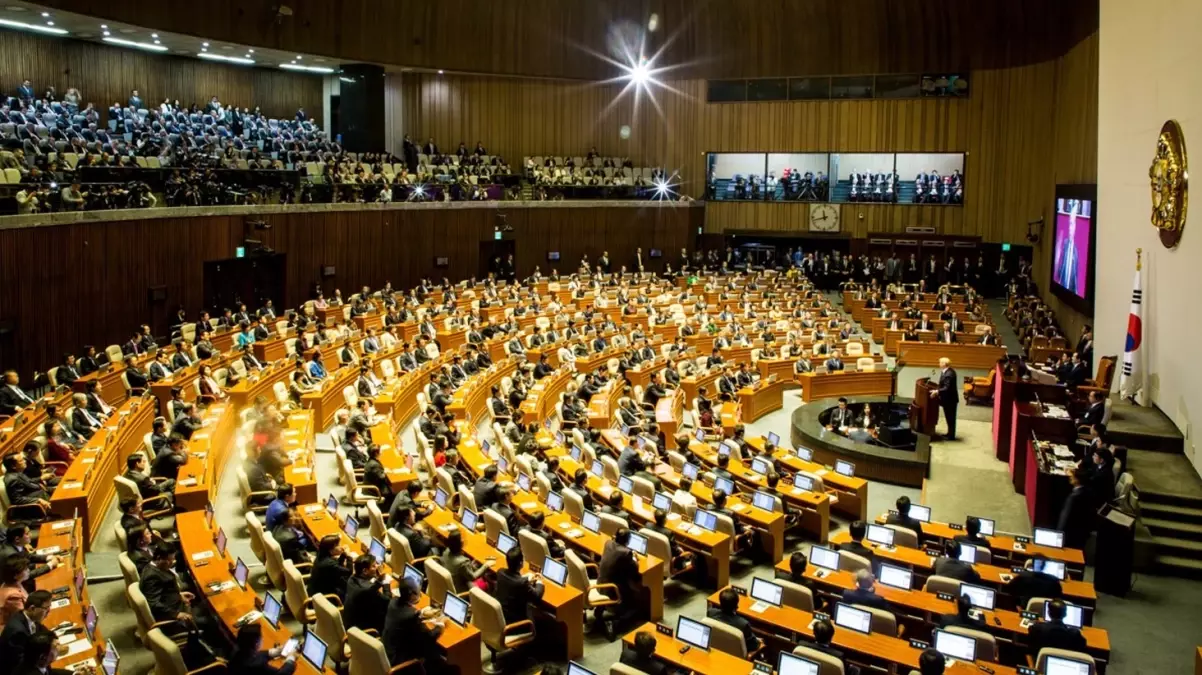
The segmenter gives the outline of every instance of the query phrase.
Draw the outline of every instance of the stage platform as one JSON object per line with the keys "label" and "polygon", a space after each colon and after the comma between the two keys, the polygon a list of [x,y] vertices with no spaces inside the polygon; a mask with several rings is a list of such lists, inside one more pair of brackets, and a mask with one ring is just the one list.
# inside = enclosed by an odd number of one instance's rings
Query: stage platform
{"label": "stage platform", "polygon": [[[921,487],[929,472],[931,446],[929,435],[915,433],[915,443],[901,450],[864,442],[858,442],[834,432],[826,430],[819,418],[825,411],[838,407],[838,398],[828,398],[813,401],[796,409],[792,414],[791,440],[794,447],[808,447],[814,452],[814,461],[833,466],[836,459],[844,459],[854,463],[856,477],[913,487]],[[907,405],[911,399],[897,397],[855,397],[849,401],[849,408],[857,409],[867,403],[893,403]]]}
{"label": "stage platform", "polygon": [[1134,449],[1179,454],[1184,454],[1184,437],[1167,415],[1158,408],[1138,406],[1122,401],[1115,397],[1112,404],[1112,416],[1107,430],[1114,444]]}

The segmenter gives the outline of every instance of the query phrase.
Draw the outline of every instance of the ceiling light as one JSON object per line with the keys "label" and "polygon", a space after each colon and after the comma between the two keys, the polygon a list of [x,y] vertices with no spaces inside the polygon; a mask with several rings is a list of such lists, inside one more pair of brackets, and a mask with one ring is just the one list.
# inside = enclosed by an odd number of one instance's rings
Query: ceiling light
{"label": "ceiling light", "polygon": [[100,27],[107,30],[108,28],[108,26],[103,24]]}
{"label": "ceiling light", "polygon": [[151,37],[154,38],[158,38],[159,36],[158,37],[157,33],[152,33]]}
{"label": "ceiling light", "polygon": [[103,35],[106,37],[110,36],[112,34],[107,30],[103,32]]}
{"label": "ceiling light", "polygon": [[6,9],[12,12],[24,12],[28,10],[24,7],[18,6],[7,6]]}
{"label": "ceiling light", "polygon": [[41,15],[43,18],[48,17],[51,15],[47,12],[42,12]]}
{"label": "ceiling light", "polygon": [[213,60],[221,61],[243,65],[252,65],[256,62],[250,59],[236,57],[232,57],[205,52],[197,53],[197,57]]}
{"label": "ceiling light", "polygon": [[297,55],[295,58],[295,60],[302,60],[303,57],[301,55]]}
{"label": "ceiling light", "polygon": [[202,42],[202,46],[207,47],[209,46],[209,44],[208,42],[204,42],[203,44]]}
{"label": "ceiling light", "polygon": [[53,21],[48,21],[45,23],[49,26],[53,26],[55,25]]}
{"label": "ceiling light", "polygon": [[313,72],[316,73],[333,73],[334,69],[326,67],[302,65],[293,63],[286,63],[284,64],[280,64],[280,68],[289,70]]}
{"label": "ceiling light", "polygon": [[254,53],[254,49],[247,49],[248,53]]}
{"label": "ceiling light", "polygon": [[47,26],[38,25],[4,19],[0,19],[0,26],[5,26],[9,27],[59,35],[63,35],[68,34],[68,31],[60,28]]}
{"label": "ceiling light", "polygon": [[124,46],[152,51],[156,51],[160,52],[167,51],[167,48],[160,45],[128,40],[112,37],[105,37],[102,41],[109,43]]}
{"label": "ceiling light", "polygon": [[440,75],[444,74],[444,71],[442,70],[438,70],[438,74]]}
{"label": "ceiling light", "polygon": [[355,79],[346,77],[340,77],[339,79],[340,81],[349,83],[353,84],[355,83]]}

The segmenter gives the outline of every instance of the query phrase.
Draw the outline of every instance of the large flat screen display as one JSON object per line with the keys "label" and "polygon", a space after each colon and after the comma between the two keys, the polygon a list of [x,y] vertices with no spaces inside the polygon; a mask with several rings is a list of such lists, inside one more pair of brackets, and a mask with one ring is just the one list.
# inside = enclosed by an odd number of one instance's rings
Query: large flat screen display
{"label": "large flat screen display", "polygon": [[1055,294],[1083,311],[1091,311],[1093,302],[1096,213],[1095,185],[1066,185],[1057,187],[1053,225],[1053,253],[1051,257],[1051,289]]}

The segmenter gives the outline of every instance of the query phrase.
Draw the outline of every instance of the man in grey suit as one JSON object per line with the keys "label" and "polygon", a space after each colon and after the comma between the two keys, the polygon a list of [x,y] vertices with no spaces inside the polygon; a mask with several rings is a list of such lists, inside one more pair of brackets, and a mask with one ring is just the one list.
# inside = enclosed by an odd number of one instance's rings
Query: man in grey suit
{"label": "man in grey suit", "polygon": [[947,426],[946,440],[955,440],[956,424],[956,418],[958,403],[957,378],[956,371],[950,367],[950,360],[944,357],[939,360],[941,370],[940,371],[937,396],[940,405],[943,410],[944,416]]}
{"label": "man in grey suit", "polygon": [[885,280],[893,282],[900,282],[901,265],[895,254],[891,254],[885,264]]}

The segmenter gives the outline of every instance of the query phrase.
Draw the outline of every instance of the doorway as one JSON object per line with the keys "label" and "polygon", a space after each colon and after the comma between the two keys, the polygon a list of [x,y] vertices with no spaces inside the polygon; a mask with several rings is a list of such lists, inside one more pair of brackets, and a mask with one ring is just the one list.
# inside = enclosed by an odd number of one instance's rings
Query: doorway
{"label": "doorway", "polygon": [[204,306],[212,316],[220,316],[225,308],[235,309],[238,303],[245,303],[251,312],[262,306],[265,299],[272,299],[276,307],[286,307],[290,306],[285,296],[286,254],[272,254],[222,260],[206,261],[204,265]]}
{"label": "doorway", "polygon": [[485,278],[491,273],[497,275],[498,279],[502,278],[499,267],[499,263],[503,263],[511,254],[516,259],[516,241],[511,239],[494,240],[483,241],[479,242],[478,273],[478,278]]}

